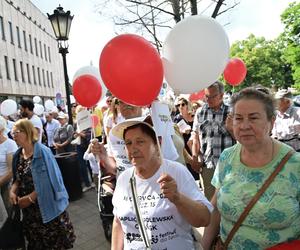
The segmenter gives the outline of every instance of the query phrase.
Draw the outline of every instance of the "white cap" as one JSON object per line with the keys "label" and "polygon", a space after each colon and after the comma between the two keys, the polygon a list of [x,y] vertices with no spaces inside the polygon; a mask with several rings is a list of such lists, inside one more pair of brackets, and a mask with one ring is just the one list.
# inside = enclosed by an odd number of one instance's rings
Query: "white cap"
{"label": "white cap", "polygon": [[292,98],[292,93],[288,90],[286,89],[283,89],[279,90],[277,93],[276,91],[275,98],[275,99],[288,98]]}

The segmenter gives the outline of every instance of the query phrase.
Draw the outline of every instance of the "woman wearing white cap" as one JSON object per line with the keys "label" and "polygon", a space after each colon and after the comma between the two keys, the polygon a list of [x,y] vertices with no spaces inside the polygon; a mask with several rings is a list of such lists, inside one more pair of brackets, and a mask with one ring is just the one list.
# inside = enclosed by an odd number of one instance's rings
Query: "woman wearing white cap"
{"label": "woman wearing white cap", "polygon": [[8,138],[5,134],[6,126],[7,122],[1,115],[0,117],[0,193],[2,197],[6,210],[9,210],[10,206],[9,199],[9,184],[12,178],[12,160],[14,152],[17,150],[17,146],[15,142],[11,139]]}
{"label": "woman wearing white cap", "polygon": [[124,139],[127,152],[133,167],[126,170],[119,176],[113,198],[114,212],[115,217],[113,226],[112,243],[112,249],[170,249],[175,250],[190,249],[194,249],[192,233],[192,226],[198,227],[208,225],[210,219],[211,205],[199,190],[192,176],[184,166],[176,162],[162,159],[160,151],[160,147],[155,132],[151,126],[144,122],[136,120],[128,120],[119,124],[112,129],[112,133],[120,138]]}

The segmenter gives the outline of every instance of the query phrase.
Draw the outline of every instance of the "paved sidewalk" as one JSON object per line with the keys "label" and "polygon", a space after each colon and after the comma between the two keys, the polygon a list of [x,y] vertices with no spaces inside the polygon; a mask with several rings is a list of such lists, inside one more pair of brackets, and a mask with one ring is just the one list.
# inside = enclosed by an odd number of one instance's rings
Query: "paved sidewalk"
{"label": "paved sidewalk", "polygon": [[77,237],[74,248],[72,249],[79,250],[110,250],[110,243],[105,239],[98,208],[97,205],[97,196],[96,191],[92,190],[84,193],[82,198],[76,201],[70,202],[68,209],[69,214],[72,221],[75,229],[75,233]]}

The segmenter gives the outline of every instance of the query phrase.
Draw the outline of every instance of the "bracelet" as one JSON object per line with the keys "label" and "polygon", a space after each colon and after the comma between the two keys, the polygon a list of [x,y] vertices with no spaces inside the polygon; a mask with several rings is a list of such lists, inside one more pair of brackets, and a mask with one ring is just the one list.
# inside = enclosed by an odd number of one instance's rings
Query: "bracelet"
{"label": "bracelet", "polygon": [[34,202],[29,194],[28,197],[29,201],[33,204],[35,204],[35,200]]}

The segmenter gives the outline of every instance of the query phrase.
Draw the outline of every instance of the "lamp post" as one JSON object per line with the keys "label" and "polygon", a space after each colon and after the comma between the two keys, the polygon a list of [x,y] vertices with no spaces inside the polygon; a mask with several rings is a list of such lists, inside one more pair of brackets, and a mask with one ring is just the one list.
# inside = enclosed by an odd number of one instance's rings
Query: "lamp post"
{"label": "lamp post", "polygon": [[69,80],[67,71],[66,56],[67,52],[68,54],[68,43],[67,43],[71,26],[72,20],[74,16],[71,16],[71,15],[70,11],[65,12],[61,6],[60,5],[53,11],[55,12],[51,15],[50,16],[47,12],[48,17],[51,22],[56,38],[58,42],[59,53],[62,53],[64,71],[65,85],[66,94],[68,111],[69,120],[69,124],[73,124],[71,105],[70,96]]}

